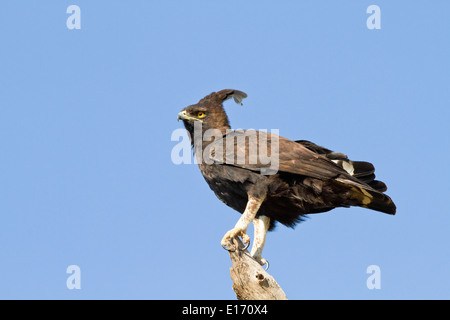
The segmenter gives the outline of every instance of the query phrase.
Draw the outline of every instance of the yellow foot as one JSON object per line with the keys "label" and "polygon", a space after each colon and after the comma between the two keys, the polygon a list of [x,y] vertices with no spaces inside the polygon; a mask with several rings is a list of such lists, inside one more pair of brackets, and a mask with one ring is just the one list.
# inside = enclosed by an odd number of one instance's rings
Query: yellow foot
{"label": "yellow foot", "polygon": [[246,234],[244,230],[237,228],[233,228],[233,229],[227,232],[221,241],[221,245],[224,247],[225,247],[233,240],[231,239],[235,238],[241,235],[243,243],[245,244],[250,242],[250,237]]}

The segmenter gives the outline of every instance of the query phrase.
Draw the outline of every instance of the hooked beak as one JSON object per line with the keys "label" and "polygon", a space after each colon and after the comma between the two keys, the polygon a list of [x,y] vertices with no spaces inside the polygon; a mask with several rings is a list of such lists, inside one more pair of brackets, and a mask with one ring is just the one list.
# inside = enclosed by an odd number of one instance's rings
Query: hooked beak
{"label": "hooked beak", "polygon": [[182,112],[178,113],[177,117],[177,121],[181,120],[179,119],[184,120],[187,116],[185,111],[184,111],[180,111]]}
{"label": "hooked beak", "polygon": [[198,119],[193,117],[188,116],[185,110],[184,110],[179,113],[178,113],[177,117],[177,121],[182,120],[189,120],[202,121]]}

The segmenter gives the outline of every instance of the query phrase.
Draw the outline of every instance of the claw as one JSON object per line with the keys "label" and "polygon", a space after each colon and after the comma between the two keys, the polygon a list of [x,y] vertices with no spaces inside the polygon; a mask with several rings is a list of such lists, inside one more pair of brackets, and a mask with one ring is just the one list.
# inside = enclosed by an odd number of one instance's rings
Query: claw
{"label": "claw", "polygon": [[247,250],[250,244],[250,241],[246,243],[244,247],[245,248],[240,249],[243,251]]}
{"label": "claw", "polygon": [[263,266],[266,265],[265,270],[266,272],[269,268],[269,264],[268,260],[263,259],[265,260],[265,264],[261,265]]}
{"label": "claw", "polygon": [[[229,247],[231,248],[228,248],[228,244],[225,245],[223,244],[220,245],[226,250],[230,252],[235,252],[235,248]],[[247,250],[250,244],[250,242],[246,243],[242,249],[240,247],[239,250],[243,251]]]}
{"label": "claw", "polygon": [[253,256],[253,257],[262,267],[266,266],[265,269],[265,271],[267,271],[269,267],[269,263],[268,260],[265,259],[260,257]]}
{"label": "claw", "polygon": [[245,247],[241,250],[245,250],[249,247],[250,241],[250,237],[246,234],[244,230],[234,228],[226,233],[221,242],[222,247],[228,251],[234,252],[236,247],[236,245],[234,249],[229,248],[229,243],[232,242],[232,239],[237,237],[240,236],[242,237],[242,240],[245,245]]}
{"label": "claw", "polygon": [[225,245],[223,244],[220,245],[226,250],[230,252],[235,252],[235,248],[230,248],[226,247],[229,245],[227,244]]}

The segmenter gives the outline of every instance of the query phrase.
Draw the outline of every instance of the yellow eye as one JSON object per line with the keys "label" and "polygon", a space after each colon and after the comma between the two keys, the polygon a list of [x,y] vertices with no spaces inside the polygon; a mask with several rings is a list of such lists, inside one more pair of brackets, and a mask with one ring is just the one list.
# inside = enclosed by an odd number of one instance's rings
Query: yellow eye
{"label": "yellow eye", "polygon": [[197,113],[197,117],[199,118],[203,118],[207,115],[205,113],[200,111],[200,112]]}

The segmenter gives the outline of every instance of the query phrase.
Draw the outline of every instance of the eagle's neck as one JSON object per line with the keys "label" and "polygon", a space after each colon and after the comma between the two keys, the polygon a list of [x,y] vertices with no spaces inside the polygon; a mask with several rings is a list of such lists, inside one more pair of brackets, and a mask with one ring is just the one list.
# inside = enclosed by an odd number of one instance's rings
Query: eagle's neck
{"label": "eagle's neck", "polygon": [[193,126],[187,124],[186,129],[189,133],[192,149],[193,147],[194,154],[201,155],[203,151],[208,145],[216,140],[221,138],[229,132],[231,128],[228,124],[219,127],[211,128],[203,125],[199,122],[195,122]]}

